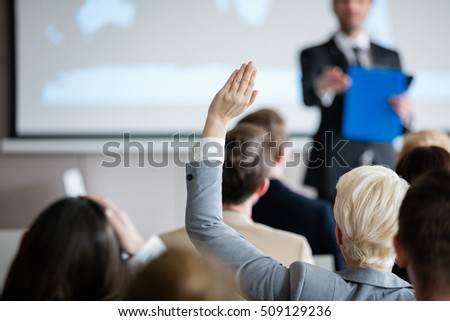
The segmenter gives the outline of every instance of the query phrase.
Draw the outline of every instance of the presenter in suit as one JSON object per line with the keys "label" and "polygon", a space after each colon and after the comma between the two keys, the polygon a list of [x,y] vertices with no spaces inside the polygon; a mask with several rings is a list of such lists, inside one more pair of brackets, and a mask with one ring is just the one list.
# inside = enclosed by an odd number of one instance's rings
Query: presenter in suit
{"label": "presenter in suit", "polygon": [[[321,123],[314,138],[314,142],[309,155],[305,184],[317,188],[320,197],[334,202],[336,193],[335,186],[338,178],[353,168],[362,165],[378,164],[394,167],[395,163],[395,154],[392,143],[374,143],[358,141],[346,141],[341,132],[344,94],[351,85],[352,80],[346,73],[347,68],[352,65],[358,65],[364,67],[384,67],[401,68],[399,54],[395,51],[383,47],[372,42],[368,33],[364,28],[364,22],[372,7],[372,0],[333,0],[333,9],[340,27],[330,40],[323,44],[303,50],[300,55],[300,60],[302,71],[302,83],[304,102],[307,106],[318,106],[321,111]],[[389,103],[399,116],[406,128],[412,118],[412,109],[408,98],[404,95],[389,97]]]}

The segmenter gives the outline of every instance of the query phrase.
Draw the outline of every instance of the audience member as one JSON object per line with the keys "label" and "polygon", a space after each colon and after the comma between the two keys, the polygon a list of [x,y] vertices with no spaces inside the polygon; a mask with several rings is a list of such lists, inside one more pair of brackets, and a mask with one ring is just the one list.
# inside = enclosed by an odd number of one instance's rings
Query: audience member
{"label": "audience member", "polygon": [[414,180],[401,206],[399,216],[399,231],[394,241],[399,266],[406,268],[416,292],[417,300],[450,300],[450,176],[450,171],[436,170],[424,174],[415,180]]}
{"label": "audience member", "polygon": [[[340,178],[337,187],[337,194],[335,211],[337,239],[347,264],[347,269],[336,273],[302,262],[293,262],[288,269],[272,258],[267,256],[243,238],[234,230],[222,222],[221,191],[220,181],[222,173],[221,160],[212,160],[206,155],[197,155],[195,162],[187,164],[187,187],[186,228],[192,241],[199,250],[210,251],[235,268],[242,292],[245,298],[255,300],[414,300],[414,293],[411,285],[390,272],[395,258],[395,253],[392,240],[397,230],[397,215],[400,204],[408,187],[407,183],[392,171],[380,166],[366,166],[355,169]],[[255,100],[257,92],[253,90],[255,81],[256,71],[252,63],[244,65],[232,74],[222,89],[216,94],[210,107],[202,136],[204,145],[211,139],[218,141],[224,138],[228,121],[241,114]]]}
{"label": "audience member", "polygon": [[164,247],[159,239],[151,238],[146,245],[134,226],[124,212],[111,202],[99,197],[83,198],[64,198],[52,204],[39,215],[24,236],[18,251],[7,276],[2,296],[2,300],[109,300],[118,298],[126,280],[129,271],[126,262],[122,258],[123,252],[134,257],[129,260],[131,265],[135,266],[160,254]]}
{"label": "audience member", "polygon": [[413,132],[409,132],[405,135],[402,148],[399,153],[397,158],[398,160],[402,159],[404,155],[413,149],[417,147],[426,146],[436,146],[446,149],[450,154],[450,138],[448,134],[441,130],[435,129],[430,129],[428,130],[424,130]]}
{"label": "audience member", "polygon": [[177,249],[169,249],[159,257],[150,263],[133,277],[125,293],[124,299],[129,300],[146,301],[150,300],[163,301],[199,301],[210,300],[219,301],[236,299],[233,277],[233,273],[227,268],[212,257],[208,256],[201,256],[197,253],[193,253],[189,251]]}
{"label": "audience member", "polygon": [[265,195],[254,205],[252,217],[254,221],[276,228],[296,233],[306,237],[311,247],[313,254],[333,254],[335,271],[345,269],[345,263],[336,241],[335,232],[335,223],[331,205],[328,201],[311,199],[295,192],[288,188],[282,181],[285,176],[286,164],[289,160],[290,150],[286,147],[288,139],[284,119],[275,110],[264,108],[250,114],[239,121],[238,125],[250,123],[261,127],[270,134],[270,142],[274,145],[270,150],[270,159],[273,163],[269,170],[270,185]]}
{"label": "audience member", "polygon": [[[267,162],[269,149],[266,145],[268,137],[266,132],[263,128],[250,124],[241,124],[226,134],[225,162],[223,166],[222,185],[222,198],[223,218],[224,222],[233,228],[255,246],[267,255],[274,257],[286,266],[297,260],[313,263],[311,249],[305,237],[297,234],[277,229],[261,224],[252,221],[252,207],[267,190],[269,183],[267,176],[269,169]],[[168,246],[179,244],[185,248],[193,246],[184,228],[161,235],[163,241],[167,240]]]}
{"label": "audience member", "polygon": [[[450,154],[443,148],[435,146],[425,146],[421,147],[417,147],[405,153],[396,166],[396,173],[411,184],[417,177],[426,172],[436,169],[450,170]],[[400,268],[396,262],[393,268],[393,273],[394,273],[403,279],[409,282],[410,281],[406,269]]]}
{"label": "audience member", "polygon": [[313,263],[311,249],[305,237],[297,234],[276,229],[263,224],[255,223],[252,219],[252,208],[266,192],[269,186],[268,174],[269,170],[269,150],[267,133],[264,129],[252,124],[240,124],[226,134],[225,160],[223,168],[222,183],[222,197],[224,222],[234,228],[250,242],[269,256],[275,256],[286,266],[297,260]]}

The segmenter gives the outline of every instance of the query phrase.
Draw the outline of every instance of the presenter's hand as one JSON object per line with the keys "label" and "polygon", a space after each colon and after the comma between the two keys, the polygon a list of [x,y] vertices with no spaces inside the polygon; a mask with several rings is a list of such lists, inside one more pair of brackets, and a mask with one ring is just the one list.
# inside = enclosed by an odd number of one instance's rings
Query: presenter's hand
{"label": "presenter's hand", "polygon": [[209,108],[207,118],[203,132],[201,137],[209,137],[224,138],[226,133],[228,122],[235,117],[243,113],[255,100],[258,93],[254,88],[256,75],[256,70],[252,62],[247,63],[249,64],[243,64],[239,70],[235,70],[231,75],[228,80],[219,92],[215,96]]}
{"label": "presenter's hand", "polygon": [[327,67],[321,74],[317,79],[316,85],[318,90],[323,93],[330,92],[337,94],[341,94],[345,92],[351,85],[351,78],[346,74],[344,72],[340,67]]}
{"label": "presenter's hand", "polygon": [[139,249],[143,246],[144,242],[142,237],[124,210],[121,209],[115,204],[111,201],[103,197],[99,196],[90,195],[86,197],[95,202],[101,206],[104,210],[106,218],[113,228],[117,235],[119,239],[122,250],[131,255],[133,255],[137,253]]}
{"label": "presenter's hand", "polygon": [[412,120],[413,116],[413,112],[411,102],[409,98],[406,94],[401,94],[403,95],[389,97],[389,102],[391,106],[394,110],[399,116],[403,123],[404,124],[409,124]]}

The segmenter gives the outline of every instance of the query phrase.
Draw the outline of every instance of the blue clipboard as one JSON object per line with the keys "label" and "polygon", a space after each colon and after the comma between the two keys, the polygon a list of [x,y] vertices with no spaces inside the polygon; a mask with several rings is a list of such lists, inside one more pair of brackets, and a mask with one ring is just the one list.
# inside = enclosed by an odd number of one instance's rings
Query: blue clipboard
{"label": "blue clipboard", "polygon": [[405,92],[407,88],[408,78],[400,69],[383,69],[379,68],[369,69],[353,66],[346,71],[352,80],[352,84],[345,94],[344,99],[342,127],[342,134],[347,139],[360,141],[377,142],[390,142],[394,139],[402,134],[402,125],[399,117],[392,108],[388,102],[389,97],[393,95],[399,95]]}

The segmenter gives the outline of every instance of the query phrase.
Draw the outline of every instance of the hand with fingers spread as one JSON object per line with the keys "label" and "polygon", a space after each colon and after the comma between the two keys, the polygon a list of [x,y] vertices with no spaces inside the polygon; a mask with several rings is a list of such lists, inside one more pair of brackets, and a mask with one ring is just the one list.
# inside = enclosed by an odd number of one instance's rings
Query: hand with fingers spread
{"label": "hand with fingers spread", "polygon": [[221,138],[225,137],[228,122],[233,118],[243,113],[255,100],[258,93],[254,88],[256,75],[256,70],[252,62],[247,63],[249,64],[243,64],[239,70],[235,70],[231,75],[228,80],[219,92],[215,96],[209,108],[206,122],[202,137],[216,137]]}
{"label": "hand with fingers spread", "polygon": [[131,255],[135,255],[143,245],[144,241],[142,237],[126,213],[115,204],[111,201],[103,197],[99,196],[90,195],[86,197],[100,205],[104,209],[106,218],[113,228],[118,235],[122,250]]}

